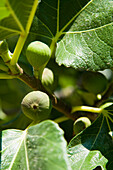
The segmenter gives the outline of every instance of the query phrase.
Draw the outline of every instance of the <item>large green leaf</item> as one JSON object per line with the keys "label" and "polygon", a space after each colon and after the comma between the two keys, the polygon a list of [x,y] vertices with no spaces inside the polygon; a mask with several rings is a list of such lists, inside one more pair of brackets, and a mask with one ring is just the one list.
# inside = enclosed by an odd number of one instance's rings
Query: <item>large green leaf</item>
{"label": "large green leaf", "polygon": [[[10,15],[8,16],[7,17],[7,12],[5,9],[4,13],[4,17],[0,18],[0,40],[1,40],[10,36],[12,36],[16,34],[20,34],[25,35],[25,32],[29,31],[29,28],[32,21],[31,18],[34,8],[37,4],[38,0],[20,0],[19,1],[13,0],[2,0],[5,4],[6,5],[8,10],[9,10]],[[2,12],[0,7],[0,16]]]}
{"label": "large green leaf", "polygon": [[39,36],[37,38],[51,45],[51,49],[53,50],[53,46],[55,46],[55,42],[58,42],[56,53],[56,60],[59,65],[64,64],[65,66],[72,67],[76,69],[93,70],[93,71],[113,67],[113,63],[112,59],[113,55],[113,38],[112,34],[113,30],[113,2],[109,0],[81,0],[83,1],[77,0],[70,0],[72,1],[65,0],[61,0],[63,1],[57,0],[53,1],[47,0],[46,2],[42,0],[39,6],[36,14],[38,18],[37,20],[38,26],[34,33],[35,33]]}
{"label": "large green leaf", "polygon": [[63,39],[59,42],[57,51],[56,55],[57,57],[57,61],[60,65],[62,64],[76,68],[76,69],[93,70],[93,71],[113,67],[113,33],[113,4],[112,2],[111,4],[109,0],[93,0],[83,8],[77,15],[77,17],[72,26],[69,30],[68,32],[64,33],[65,35]]}
{"label": "large green leaf", "polygon": [[68,163],[69,163],[68,160],[66,150],[66,142],[63,136],[63,132],[56,123],[48,120],[33,126],[29,128],[24,131],[18,130],[4,130],[2,134],[2,153],[1,151],[2,157],[1,164],[2,170],[10,169],[15,170],[22,170],[26,170],[30,169],[37,170],[39,169],[44,170],[52,170],[50,169],[59,170],[67,170],[71,169]]}
{"label": "large green leaf", "polygon": [[[72,167],[72,169],[77,169],[84,170],[85,168],[91,170],[98,166],[100,166],[104,169],[111,170],[113,167],[113,156],[112,158],[113,152],[113,142],[111,137],[109,134],[109,129],[108,124],[105,117],[101,114],[93,124],[85,130],[73,138],[69,144],[68,148],[68,152],[70,160]],[[113,128],[113,125],[110,126],[112,126],[111,129]],[[106,165],[107,163],[107,167]]]}

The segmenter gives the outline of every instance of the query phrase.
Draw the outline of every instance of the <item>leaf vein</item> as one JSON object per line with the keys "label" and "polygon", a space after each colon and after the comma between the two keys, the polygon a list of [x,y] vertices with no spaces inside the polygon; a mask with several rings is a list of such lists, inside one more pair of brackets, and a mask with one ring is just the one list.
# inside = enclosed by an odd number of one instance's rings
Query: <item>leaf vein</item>
{"label": "leaf vein", "polygon": [[100,41],[104,44],[111,48],[113,47],[109,45],[103,40],[98,36],[97,32],[94,31],[96,35],[99,40]]}
{"label": "leaf vein", "polygon": [[94,0],[92,0],[86,4],[76,15],[72,17],[68,23],[60,30],[60,34],[62,34],[62,33],[73,21],[85,8],[91,4]]}
{"label": "leaf vein", "polygon": [[11,6],[9,2],[8,1],[8,0],[6,2],[9,9],[12,15],[20,29],[23,34],[25,32],[23,27],[21,23],[18,19]]}
{"label": "leaf vein", "polygon": [[27,150],[26,141],[25,139],[27,138],[24,138],[24,142],[25,150],[26,161],[27,165],[27,170],[31,169],[29,167],[29,165],[28,154]]}
{"label": "leaf vein", "polygon": [[[98,56],[99,56],[93,49],[93,47],[91,50],[91,48],[86,41],[84,37],[84,41],[86,42],[87,46],[92,52]],[[94,57],[93,53],[92,56],[93,60],[92,60],[95,65],[96,67],[97,65],[97,63],[95,63]],[[103,62],[101,63],[105,63],[106,66],[106,62],[105,61],[101,59],[101,57],[98,58]],[[99,66],[99,65],[98,64],[98,66]]]}
{"label": "leaf vein", "polygon": [[99,135],[103,125],[104,119],[104,115],[102,121],[100,128],[99,127],[99,131],[98,134],[97,134],[95,139],[90,149],[90,151],[93,147]]}
{"label": "leaf vein", "polygon": [[93,28],[88,30],[76,31],[72,31],[64,32],[61,34],[79,34],[88,32],[95,31],[102,28],[112,25],[111,26],[113,25],[113,22],[110,23],[96,28]]}
{"label": "leaf vein", "polygon": [[55,8],[50,5],[43,0],[44,3],[51,8],[55,10],[57,10],[57,8]]}
{"label": "leaf vein", "polygon": [[4,27],[0,25],[0,28],[4,30],[9,31],[15,33],[13,32],[20,34],[21,32],[17,30],[14,30],[10,28]]}
{"label": "leaf vein", "polygon": [[47,29],[53,38],[54,36],[48,26],[46,25],[38,18],[39,20],[42,24],[43,26],[44,24],[45,28],[47,28]]}
{"label": "leaf vein", "polygon": [[21,138],[22,139],[19,146],[18,147],[17,151],[16,151],[11,163],[9,169],[11,169],[13,165],[14,161],[15,160],[21,146],[23,142],[24,138],[26,134],[25,135],[26,131],[25,130]]}

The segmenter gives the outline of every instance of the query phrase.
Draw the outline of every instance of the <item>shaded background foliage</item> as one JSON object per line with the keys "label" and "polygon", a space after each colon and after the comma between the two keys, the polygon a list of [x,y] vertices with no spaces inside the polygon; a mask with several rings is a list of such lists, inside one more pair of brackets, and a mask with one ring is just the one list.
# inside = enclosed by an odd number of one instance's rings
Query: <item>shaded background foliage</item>
{"label": "shaded background foliage", "polygon": [[[26,58],[26,49],[29,43],[36,40],[39,40],[49,45],[52,51],[52,57],[47,66],[54,72],[58,82],[57,88],[55,90],[55,95],[73,107],[81,105],[95,106],[99,99],[97,95],[86,90],[82,85],[82,76],[87,70],[94,71],[105,70],[100,72],[108,79],[108,87],[112,81],[113,51],[113,38],[112,34],[113,30],[113,1],[107,0],[85,0],[81,1],[75,0],[53,0],[55,1],[47,0],[41,0],[37,8],[29,33],[19,57],[18,63],[28,75],[33,76],[33,70]],[[51,165],[49,162],[55,154],[59,157],[63,154],[62,162],[58,160],[58,164],[60,164],[63,169],[83,169],[87,167],[87,169],[93,169],[97,167],[100,167],[104,169],[113,169],[113,157],[112,159],[113,145],[112,134],[109,135],[109,131],[113,131],[112,116],[110,115],[111,119],[102,113],[92,124],[92,125],[76,136],[73,134],[73,121],[69,120],[59,123],[60,129],[54,122],[45,121],[40,124],[36,125],[40,134],[35,133],[35,127],[29,127],[28,132],[24,130],[32,121],[23,115],[20,104],[23,98],[28,92],[32,91],[32,89],[19,80],[14,79],[12,80],[0,80],[0,125],[2,129],[16,129],[14,130],[7,130],[3,131],[3,139],[4,144],[7,136],[8,141],[7,146],[9,147],[5,154],[4,149],[2,153],[5,160],[6,156],[13,146],[10,147],[9,144],[12,140],[17,141],[19,146],[16,148],[15,153],[12,153],[12,159],[9,160],[9,154],[7,157],[9,165],[2,165],[4,170],[8,166],[12,168],[20,168],[18,162],[22,155],[21,165],[23,168],[23,164],[28,161],[31,168],[33,164],[32,157],[35,153],[34,149],[36,145],[41,149],[37,159],[43,156],[43,148],[47,154],[49,149],[41,147],[41,142],[44,143],[48,142],[49,147],[54,134],[55,140],[58,140],[58,136],[60,136],[56,145],[54,140],[51,155],[46,157],[46,163],[44,164],[45,168],[51,169]],[[27,31],[29,18],[34,1],[22,0],[18,1],[12,0],[7,1],[7,9],[5,6],[4,0],[2,0],[2,7],[4,7],[4,14],[0,7],[0,40],[6,39],[10,50],[13,54],[20,35]],[[53,120],[64,115],[53,108],[49,118]],[[45,131],[45,127],[49,124],[53,129],[48,128],[47,134],[48,138],[42,138],[41,133]],[[39,167],[43,169],[43,161],[35,160],[39,163]],[[30,159],[26,161],[25,155],[28,150]],[[112,104],[110,107],[106,108],[112,114]],[[112,102],[112,96],[110,96],[106,102]],[[60,146],[59,150],[60,154],[55,150],[56,146]],[[12,161],[18,149],[20,149],[14,161]],[[36,143],[35,135],[38,135],[39,141]],[[81,116],[85,116],[86,112],[81,111]],[[33,141],[30,140],[29,132],[32,137]],[[60,169],[55,164],[55,170]],[[15,18],[16,17],[20,24],[17,24]],[[16,139],[14,133],[18,134]],[[27,140],[23,137],[28,136]],[[61,127],[65,133],[63,134]],[[33,151],[30,154],[30,149]],[[1,70],[0,73],[4,73]],[[1,58],[0,61],[3,62]],[[105,93],[104,91],[101,95]],[[67,144],[68,146],[66,151]],[[20,148],[19,147],[22,144]]]}

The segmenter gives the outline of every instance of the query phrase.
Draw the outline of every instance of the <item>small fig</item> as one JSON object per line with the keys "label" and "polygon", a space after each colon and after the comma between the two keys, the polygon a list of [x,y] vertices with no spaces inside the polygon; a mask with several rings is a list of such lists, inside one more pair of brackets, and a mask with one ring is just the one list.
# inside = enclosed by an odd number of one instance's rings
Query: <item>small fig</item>
{"label": "small fig", "polygon": [[43,85],[46,89],[50,91],[54,91],[55,87],[56,82],[55,84],[55,78],[53,73],[52,70],[51,70],[48,68],[44,68],[42,75],[41,81]]}
{"label": "small fig", "polygon": [[46,93],[39,91],[35,91],[28,93],[23,99],[21,105],[23,113],[29,118],[35,121],[41,121],[47,119],[50,113],[52,108],[51,101],[49,97]]}
{"label": "small fig", "polygon": [[[49,47],[44,43],[39,41],[33,41],[35,42],[31,42],[28,46],[26,52],[26,56],[30,64],[33,66],[35,72],[36,71],[41,71],[41,73],[49,60],[51,56],[51,51]],[[40,74],[39,72],[38,74]]]}
{"label": "small fig", "polygon": [[86,128],[91,125],[91,121],[86,117],[82,117],[78,118],[74,123],[73,126],[73,130],[75,134],[76,135]]}
{"label": "small fig", "polygon": [[106,77],[102,74],[98,72],[86,72],[83,74],[82,81],[83,88],[89,92],[96,94],[100,94],[104,92],[106,90],[108,81],[107,81]]}

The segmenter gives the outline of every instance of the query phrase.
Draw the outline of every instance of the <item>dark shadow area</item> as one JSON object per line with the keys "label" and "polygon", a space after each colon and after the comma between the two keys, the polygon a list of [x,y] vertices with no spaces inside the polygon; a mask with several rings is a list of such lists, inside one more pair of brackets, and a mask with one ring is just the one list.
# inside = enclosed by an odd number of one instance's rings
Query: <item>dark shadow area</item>
{"label": "dark shadow area", "polygon": [[1,170],[1,156],[2,144],[2,131],[0,127],[0,170]]}
{"label": "dark shadow area", "polygon": [[[76,145],[81,143],[82,145],[90,151],[100,151],[100,152],[108,161],[106,167],[107,170],[113,170],[113,140],[111,136],[109,134],[109,130],[108,125],[104,116],[101,114],[97,119],[95,122],[93,122],[91,126],[90,126],[79,135],[75,137],[71,143],[71,147],[75,146]],[[113,123],[109,125],[112,127],[110,127],[113,132]]]}
{"label": "dark shadow area", "polygon": [[92,170],[101,170],[103,169],[99,166],[98,166],[94,169]]}
{"label": "dark shadow area", "polygon": [[[85,147],[89,150],[92,151],[97,150],[101,152],[104,157],[108,160],[108,162],[106,166],[107,170],[113,170],[113,141],[112,137],[109,135],[109,131],[107,123],[105,117],[104,118],[102,114],[101,117],[100,115],[91,127],[90,127],[85,131],[83,133],[81,140],[81,142],[84,146]],[[111,129],[113,128],[112,126]],[[88,140],[89,142],[86,141]],[[96,138],[96,142],[95,140]]]}

